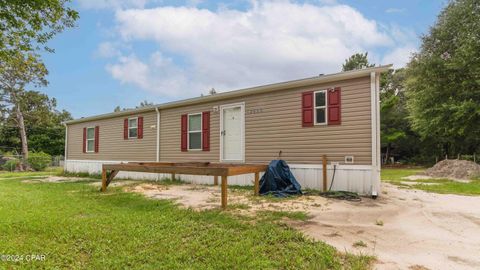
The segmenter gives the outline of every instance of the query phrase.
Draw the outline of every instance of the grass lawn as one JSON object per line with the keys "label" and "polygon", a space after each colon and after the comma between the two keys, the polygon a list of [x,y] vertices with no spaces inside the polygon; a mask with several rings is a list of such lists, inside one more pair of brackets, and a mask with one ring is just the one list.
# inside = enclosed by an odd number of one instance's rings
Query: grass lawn
{"label": "grass lawn", "polygon": [[0,254],[17,255],[35,254],[47,256],[44,261],[26,262],[9,262],[0,260],[0,269],[24,268],[109,269],[139,268],[144,269],[343,269],[368,269],[373,259],[368,256],[357,256],[340,253],[331,246],[307,238],[301,233],[270,219],[247,220],[216,210],[198,212],[179,208],[169,201],[147,199],[137,194],[123,192],[120,188],[111,187],[105,194],[100,193],[97,187],[90,186],[88,181],[61,183],[23,183],[23,179],[32,179],[49,173],[0,173]]}
{"label": "grass lawn", "polygon": [[[404,177],[417,174],[424,171],[424,169],[408,169],[386,168],[382,168],[381,175],[382,181],[387,182],[406,188],[413,188],[435,193],[446,194],[471,195],[475,195],[476,196],[480,195],[480,179],[475,179],[468,183],[459,182],[446,179],[431,179],[411,180],[401,179]],[[417,184],[409,185],[401,182],[410,182]],[[433,185],[430,183],[434,183]]]}

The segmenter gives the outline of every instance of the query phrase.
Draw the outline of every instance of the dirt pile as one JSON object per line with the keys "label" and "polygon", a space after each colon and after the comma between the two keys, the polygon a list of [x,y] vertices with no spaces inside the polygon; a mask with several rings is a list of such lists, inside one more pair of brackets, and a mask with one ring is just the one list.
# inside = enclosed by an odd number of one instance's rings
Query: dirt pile
{"label": "dirt pile", "polygon": [[433,167],[426,170],[425,174],[432,177],[437,177],[455,179],[464,179],[468,180],[474,177],[480,176],[480,165],[475,163],[471,161],[463,160],[443,160],[434,165]]}

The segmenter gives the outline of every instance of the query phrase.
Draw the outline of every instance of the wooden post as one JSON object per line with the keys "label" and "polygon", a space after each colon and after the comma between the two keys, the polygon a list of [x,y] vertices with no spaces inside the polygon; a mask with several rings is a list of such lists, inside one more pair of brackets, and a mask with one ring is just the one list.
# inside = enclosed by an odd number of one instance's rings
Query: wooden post
{"label": "wooden post", "polygon": [[254,195],[258,196],[259,194],[259,172],[256,172],[255,174],[254,191]]}
{"label": "wooden post", "polygon": [[175,173],[172,173],[171,176],[171,180],[174,181],[175,181],[176,177]]}
{"label": "wooden post", "polygon": [[218,175],[214,176],[214,185],[217,186],[218,184],[218,176],[216,176]]}
{"label": "wooden post", "polygon": [[221,190],[221,205],[223,209],[226,209],[227,205],[227,176],[223,175],[222,177]]}
{"label": "wooden post", "polygon": [[104,192],[106,191],[107,185],[107,173],[106,169],[103,169],[102,167],[102,187],[101,191]]}
{"label": "wooden post", "polygon": [[326,192],[327,190],[327,159],[326,155],[323,155],[322,158],[322,165],[323,181],[323,191]]}

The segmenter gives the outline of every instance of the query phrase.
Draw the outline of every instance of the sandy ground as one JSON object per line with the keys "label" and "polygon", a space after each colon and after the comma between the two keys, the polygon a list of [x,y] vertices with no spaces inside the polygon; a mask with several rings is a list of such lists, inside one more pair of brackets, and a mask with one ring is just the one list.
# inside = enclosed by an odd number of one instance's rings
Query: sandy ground
{"label": "sandy ground", "polygon": [[[383,185],[384,194],[376,200],[364,199],[360,202],[352,202],[336,201],[330,204],[327,211],[310,210],[312,219],[304,223],[296,222],[293,226],[316,239],[325,241],[338,249],[376,255],[378,259],[375,269],[480,269],[480,206],[480,197],[473,197],[453,195],[442,195],[413,190],[400,189],[387,183]],[[353,242],[362,241],[368,245],[365,247],[353,247]],[[382,227],[376,223],[383,223]]]}
{"label": "sandy ground", "polygon": [[[200,185],[192,185],[188,184],[182,185],[161,185],[147,183],[139,185],[126,187],[126,191],[141,193],[150,198],[159,199],[170,199],[175,201],[182,207],[198,210],[216,209],[220,208],[221,202],[221,194],[220,187]],[[245,215],[254,215],[260,211],[307,211],[312,208],[317,208],[326,207],[328,201],[324,198],[316,196],[305,196],[293,199],[281,200],[268,200],[261,197],[253,196],[253,190],[242,190],[234,189],[228,191],[228,199],[229,211]]]}
{"label": "sandy ground", "polygon": [[[273,201],[251,196],[251,192],[243,190],[229,190],[229,212],[254,215],[258,210],[293,211],[305,211],[312,217],[307,221],[285,221],[291,226],[300,230],[310,237],[327,242],[341,251],[375,255],[379,259],[374,269],[480,269],[480,197],[432,194],[421,191],[401,189],[389,184],[384,184],[382,195],[376,200],[365,198],[360,202],[352,202],[329,199],[317,196],[307,196],[281,201]],[[200,210],[218,208],[220,203],[220,191],[218,187],[195,185],[177,185],[165,186],[153,184],[142,184],[124,188],[129,191],[142,193],[151,198],[174,200],[182,206]],[[360,241],[367,246],[353,246]],[[234,207],[239,205],[248,205],[248,207]]]}

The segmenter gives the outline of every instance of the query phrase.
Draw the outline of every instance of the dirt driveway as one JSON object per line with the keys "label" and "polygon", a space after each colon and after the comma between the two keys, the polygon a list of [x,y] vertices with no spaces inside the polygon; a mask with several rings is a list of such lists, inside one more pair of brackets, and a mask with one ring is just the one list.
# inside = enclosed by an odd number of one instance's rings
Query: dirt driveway
{"label": "dirt driveway", "polygon": [[[480,269],[480,197],[473,197],[453,195],[442,195],[413,190],[400,189],[390,184],[383,184],[383,195],[376,200],[364,199],[359,203],[336,201],[330,204],[327,210],[310,209],[312,219],[304,223],[296,222],[295,227],[316,239],[323,240],[340,250],[357,251],[376,255],[378,259],[376,269]],[[352,245],[359,241],[365,243],[366,247]]]}
{"label": "dirt driveway", "polygon": [[[480,269],[480,197],[432,194],[421,191],[400,189],[390,184],[384,184],[382,196],[375,200],[363,198],[361,202],[351,202],[328,199],[317,196],[304,196],[283,201],[272,201],[260,199],[250,196],[251,192],[234,190],[229,191],[229,202],[230,206],[243,205],[229,211],[241,214],[254,214],[260,210],[289,211],[306,211],[311,218],[307,221],[285,221],[291,226],[318,240],[324,241],[334,246],[341,251],[376,255],[378,259],[375,269]],[[126,188],[130,191],[142,193],[151,198],[176,200],[179,204],[196,209],[209,209],[218,207],[220,200],[219,187],[186,185],[166,186],[151,184],[143,184]]]}

